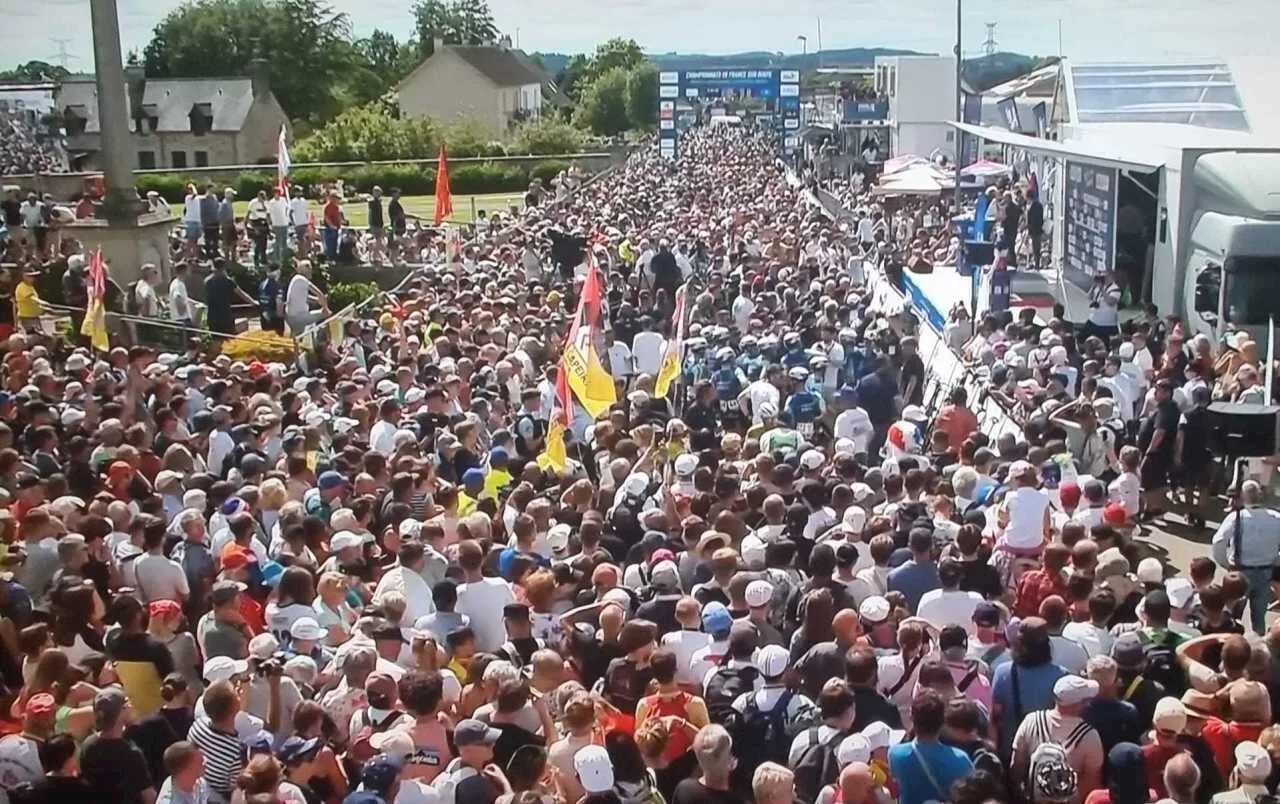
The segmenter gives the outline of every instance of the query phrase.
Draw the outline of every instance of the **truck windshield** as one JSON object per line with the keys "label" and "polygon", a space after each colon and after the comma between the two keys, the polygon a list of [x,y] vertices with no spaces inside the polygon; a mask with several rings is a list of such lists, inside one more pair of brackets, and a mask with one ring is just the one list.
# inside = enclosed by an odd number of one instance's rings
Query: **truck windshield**
{"label": "truck windshield", "polygon": [[1228,322],[1237,326],[1266,326],[1272,315],[1280,322],[1280,257],[1231,257],[1226,262],[1225,318]]}

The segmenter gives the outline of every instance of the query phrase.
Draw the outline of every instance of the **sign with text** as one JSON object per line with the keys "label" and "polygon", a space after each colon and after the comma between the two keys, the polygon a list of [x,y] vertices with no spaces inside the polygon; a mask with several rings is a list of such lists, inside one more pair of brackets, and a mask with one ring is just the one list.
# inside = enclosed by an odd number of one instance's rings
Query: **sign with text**
{"label": "sign with text", "polygon": [[1066,276],[1085,289],[1090,287],[1095,276],[1114,268],[1116,210],[1119,172],[1113,168],[1104,168],[1068,160],[1066,164],[1066,176],[1064,198],[1064,267]]}

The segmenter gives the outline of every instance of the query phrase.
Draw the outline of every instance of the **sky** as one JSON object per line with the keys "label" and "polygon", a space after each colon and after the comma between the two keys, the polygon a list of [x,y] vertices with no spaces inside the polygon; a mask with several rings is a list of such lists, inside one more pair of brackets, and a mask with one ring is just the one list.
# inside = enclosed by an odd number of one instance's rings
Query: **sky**
{"label": "sky", "polygon": [[[951,52],[955,36],[955,4],[949,0],[707,0],[695,4],[684,0],[489,0],[498,26],[530,51],[582,52],[613,36],[634,37],[647,51],[724,53],[751,50],[798,52],[802,46],[796,36],[807,36],[809,50],[817,49],[820,21],[823,48],[884,46],[931,52]],[[1105,60],[1266,57],[1274,46],[1274,32],[1280,29],[1280,2],[1273,0],[1088,0],[964,0],[964,54],[978,55],[986,35],[985,23],[997,22],[995,36],[999,49],[1037,55],[1058,54],[1060,24],[1062,53],[1076,59]],[[93,63],[87,0],[41,0],[28,4],[6,3],[0,34],[0,67],[37,59],[58,63],[60,48],[67,54],[66,67],[91,72]],[[330,0],[335,9],[349,14],[357,36],[379,27],[406,38],[412,29],[412,0]],[[180,0],[118,0],[123,51],[143,48],[153,27]]]}

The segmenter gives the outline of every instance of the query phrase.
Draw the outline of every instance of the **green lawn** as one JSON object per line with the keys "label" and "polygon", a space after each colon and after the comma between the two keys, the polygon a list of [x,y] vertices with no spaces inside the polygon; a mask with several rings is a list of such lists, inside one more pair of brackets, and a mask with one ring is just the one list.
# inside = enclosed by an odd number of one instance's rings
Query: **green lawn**
{"label": "green lawn", "polygon": [[[523,204],[523,193],[496,193],[472,195],[453,195],[454,214],[451,219],[466,222],[473,220],[473,201],[475,211],[483,210],[489,213],[495,210],[506,212],[511,204]],[[402,196],[401,200],[408,214],[417,215],[430,222],[434,215],[434,196],[425,195],[421,196]],[[348,199],[343,206],[345,215],[353,226],[362,227],[367,224],[367,203],[358,199]],[[243,216],[247,210],[248,199],[235,201],[236,216]],[[320,204],[313,200],[308,203],[319,218]]]}

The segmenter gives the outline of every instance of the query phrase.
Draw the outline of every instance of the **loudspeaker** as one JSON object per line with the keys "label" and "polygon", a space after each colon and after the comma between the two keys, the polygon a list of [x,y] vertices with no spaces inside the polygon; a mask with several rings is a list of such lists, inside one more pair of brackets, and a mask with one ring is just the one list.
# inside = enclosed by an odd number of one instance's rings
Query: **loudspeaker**
{"label": "loudspeaker", "polygon": [[1247,457],[1264,457],[1276,454],[1280,424],[1280,407],[1218,402],[1209,406],[1210,445],[1215,453],[1238,458]]}

